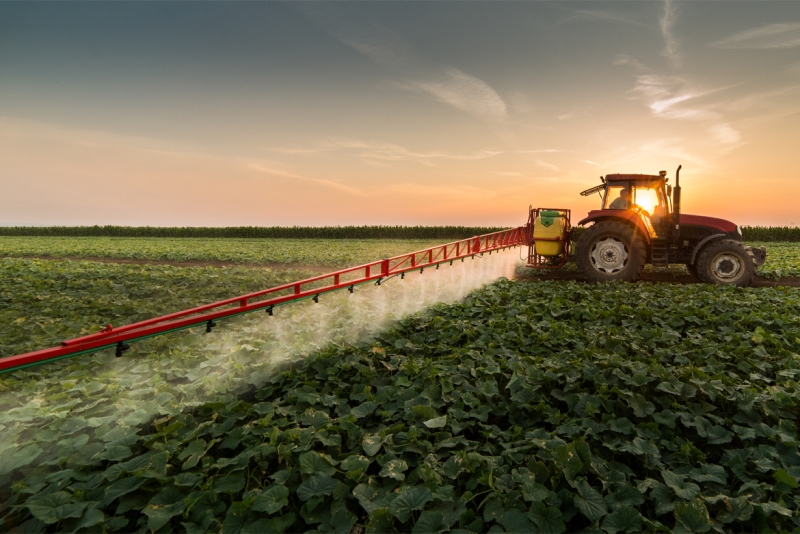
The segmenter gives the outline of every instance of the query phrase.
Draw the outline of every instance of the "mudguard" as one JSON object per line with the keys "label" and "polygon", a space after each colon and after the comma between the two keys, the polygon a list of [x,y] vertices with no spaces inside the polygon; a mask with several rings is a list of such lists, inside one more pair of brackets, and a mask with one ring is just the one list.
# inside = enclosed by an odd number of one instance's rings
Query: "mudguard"
{"label": "mudguard", "polygon": [[648,245],[651,243],[651,236],[646,226],[637,212],[630,210],[593,210],[588,213],[587,217],[578,222],[577,225],[583,225],[589,222],[597,222],[601,220],[609,219],[622,220],[631,224],[637,228],[642,237]]}

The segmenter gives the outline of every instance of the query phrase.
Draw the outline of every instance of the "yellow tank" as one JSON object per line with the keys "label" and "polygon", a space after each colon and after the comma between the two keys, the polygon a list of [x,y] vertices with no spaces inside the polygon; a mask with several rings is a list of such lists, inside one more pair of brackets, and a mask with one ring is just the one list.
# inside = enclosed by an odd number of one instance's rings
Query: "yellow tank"
{"label": "yellow tank", "polygon": [[[557,256],[561,254],[563,250],[563,244],[568,230],[565,214],[551,210],[542,210],[535,220],[534,225],[533,237],[535,244],[535,253],[542,256]],[[560,237],[560,241],[549,241],[540,239],[552,239]]]}

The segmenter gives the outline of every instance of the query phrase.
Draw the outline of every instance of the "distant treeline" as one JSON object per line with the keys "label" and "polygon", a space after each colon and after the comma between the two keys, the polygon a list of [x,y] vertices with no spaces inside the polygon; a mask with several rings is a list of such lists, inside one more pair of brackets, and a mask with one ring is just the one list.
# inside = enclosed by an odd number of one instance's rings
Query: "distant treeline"
{"label": "distant treeline", "polygon": [[800,242],[800,227],[787,227],[742,226],[743,239],[747,241],[763,241],[767,242],[771,241]]}
{"label": "distant treeline", "polygon": [[52,227],[0,227],[0,236],[51,236],[74,237],[82,236],[95,237],[153,237],[176,238],[280,238],[303,239],[430,239],[455,240],[503,230],[503,227],[431,226],[338,226],[316,227],[139,227],[117,226],[83,226],[77,227],[56,226]]}
{"label": "distant treeline", "polygon": [[[117,226],[83,226],[77,227],[56,226],[52,227],[0,227],[0,236],[53,236],[136,237],[201,238],[281,238],[304,239],[433,239],[452,240],[461,239],[502,230],[504,227],[432,226],[366,226],[286,227],[139,227]],[[778,227],[742,226],[744,241],[777,241],[800,242],[800,227]]]}

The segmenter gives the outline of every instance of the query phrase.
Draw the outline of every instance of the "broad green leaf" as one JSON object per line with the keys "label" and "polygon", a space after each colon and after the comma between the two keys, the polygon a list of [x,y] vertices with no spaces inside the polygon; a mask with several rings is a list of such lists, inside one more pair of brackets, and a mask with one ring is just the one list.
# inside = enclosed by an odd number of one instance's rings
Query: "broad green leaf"
{"label": "broad green leaf", "polygon": [[412,511],[420,510],[433,498],[429,489],[423,486],[411,486],[394,498],[389,507],[391,513],[402,522],[406,522],[410,518]]}
{"label": "broad green leaf", "polygon": [[331,495],[336,488],[338,484],[336,480],[325,474],[318,474],[307,479],[300,485],[296,491],[298,496],[301,500],[306,501],[314,497],[318,497]]}
{"label": "broad green leaf", "polygon": [[605,502],[601,494],[593,488],[584,480],[578,480],[575,484],[579,494],[574,496],[574,502],[575,506],[590,522],[594,522],[607,514],[608,510]]}
{"label": "broad green leaf", "polygon": [[723,427],[718,425],[714,425],[707,429],[708,441],[709,444],[721,444],[728,443],[733,439],[734,434]]}
{"label": "broad green leaf", "polygon": [[706,532],[712,528],[712,524],[705,506],[698,498],[689,502],[679,502],[675,504],[675,514],[676,522],[674,532],[687,532],[691,533],[700,532]]}
{"label": "broad green leaf", "polygon": [[760,509],[767,516],[774,512],[787,517],[793,517],[793,512],[787,508],[775,502],[767,502],[765,503],[754,503],[754,506]]}
{"label": "broad green leaf", "polygon": [[438,417],[424,421],[425,426],[432,429],[445,427],[447,423],[447,415]]}
{"label": "broad green leaf", "polygon": [[715,482],[721,484],[727,484],[727,475],[724,468],[718,465],[708,464],[702,464],[699,468],[693,469],[689,474],[690,478],[698,482]]}
{"label": "broad green leaf", "polygon": [[788,472],[783,469],[778,469],[773,475],[776,481],[785,484],[791,488],[795,488],[797,485],[797,479],[789,474]]}
{"label": "broad green leaf", "polygon": [[73,502],[72,497],[69,493],[62,491],[52,493],[43,495],[37,495],[28,499],[25,505],[34,517],[46,524],[52,524],[67,518],[71,518],[80,517],[89,502],[84,501],[80,502]]}
{"label": "broad green leaf", "polygon": [[515,470],[512,476],[512,479],[519,484],[523,496],[526,501],[542,501],[547,497],[549,492],[546,487],[541,484],[536,483],[536,478],[534,474],[526,469],[523,468],[519,470]]}
{"label": "broad green leaf", "polygon": [[182,466],[183,471],[195,467],[205,454],[206,452],[206,440],[198,439],[191,441],[178,457],[181,460],[185,460]]}
{"label": "broad green leaf", "polygon": [[280,485],[274,485],[265,490],[259,495],[255,499],[252,504],[252,510],[256,511],[265,512],[271,515],[288,505],[289,490],[285,487]]}
{"label": "broad green leaf", "polygon": [[37,444],[29,444],[14,452],[4,451],[0,456],[0,476],[5,475],[18,468],[23,467],[29,464],[33,461],[42,453],[42,449]]}
{"label": "broad green leaf", "polygon": [[345,534],[350,534],[352,528],[359,518],[342,505],[335,512],[331,514],[330,522],[335,531]]}
{"label": "broad green leaf", "polygon": [[456,478],[464,469],[463,464],[464,462],[462,457],[453,455],[449,457],[442,467],[444,475],[452,479]]}
{"label": "broad green leaf", "polygon": [[442,513],[435,511],[423,511],[420,515],[418,520],[416,521],[412,530],[413,534],[437,533],[449,530],[443,521],[443,517]]}
{"label": "broad green leaf", "polygon": [[313,474],[335,475],[336,469],[325,457],[318,453],[313,451],[309,451],[300,455],[299,460],[300,473]]}
{"label": "broad green leaf", "polygon": [[495,521],[500,521],[504,510],[504,505],[503,500],[499,495],[495,495],[485,500],[483,507],[483,519],[488,523]]}
{"label": "broad green leaf", "polygon": [[633,395],[629,401],[630,406],[633,410],[636,417],[643,418],[651,415],[655,412],[655,408],[654,404],[650,402],[642,395],[637,393]]}
{"label": "broad green leaf", "polygon": [[603,530],[611,534],[618,532],[642,532],[642,516],[636,509],[630,506],[623,506],[618,508],[604,518],[601,526]]}
{"label": "broad green leaf", "polygon": [[106,507],[116,499],[133,491],[139,488],[146,479],[134,476],[123,478],[115,481],[109,486],[105,487],[104,496],[102,502],[102,507]]}
{"label": "broad green leaf", "polygon": [[716,515],[715,519],[725,524],[734,522],[735,521],[745,521],[749,520],[753,512],[753,506],[747,501],[747,497],[730,498],[726,496],[723,500],[723,510]]}
{"label": "broad green leaf", "polygon": [[644,496],[638,489],[628,484],[615,484],[610,493],[606,495],[604,499],[609,508],[613,510],[626,506],[637,507],[644,503]]}
{"label": "broad green leaf", "polygon": [[358,484],[352,492],[353,496],[358,500],[360,505],[370,514],[376,509],[387,506],[385,503],[376,504],[375,502],[378,498],[378,490],[366,484]]}
{"label": "broad green leaf", "polygon": [[679,497],[686,500],[692,500],[699,493],[700,489],[696,484],[685,482],[685,477],[677,474],[671,471],[662,471],[662,476],[667,486]]}
{"label": "broad green leaf", "polygon": [[282,516],[278,516],[268,519],[260,519],[250,525],[245,525],[242,529],[242,534],[257,534],[270,533],[281,534],[287,531],[290,527],[296,523],[297,517],[294,512],[290,512]]}
{"label": "broad green leaf", "polygon": [[563,471],[567,479],[570,480],[576,476],[584,467],[578,455],[574,444],[572,443],[565,446],[561,446],[556,449],[554,456],[556,463]]}
{"label": "broad green leaf", "polygon": [[177,486],[184,486],[191,487],[196,485],[199,481],[203,479],[203,475],[198,473],[181,473],[173,479],[173,484]]}
{"label": "broad green leaf", "polygon": [[222,525],[222,532],[240,532],[246,523],[249,509],[249,507],[247,503],[240,501],[233,501],[227,510]]}
{"label": "broad green leaf", "polygon": [[74,526],[74,530],[77,531],[84,529],[97,530],[91,528],[105,521],[105,516],[102,511],[92,506],[93,507],[86,508],[77,524]]}
{"label": "broad green leaf", "polygon": [[351,410],[350,414],[358,419],[363,418],[373,413],[377,407],[376,403],[369,401],[367,401],[356,407]]}
{"label": "broad green leaf", "polygon": [[364,435],[362,439],[362,447],[367,456],[373,456],[377,454],[383,444],[383,440],[380,436],[376,435]]}
{"label": "broad green leaf", "polygon": [[341,465],[342,469],[349,471],[364,471],[368,468],[371,463],[369,459],[363,456],[359,455],[353,455],[348,457],[343,461]]}
{"label": "broad green leaf", "polygon": [[560,510],[554,506],[548,507],[542,502],[533,502],[528,514],[528,518],[536,525],[536,532],[542,534],[560,534],[564,532],[566,528],[564,523],[562,514]]}
{"label": "broad green leaf", "polygon": [[110,444],[103,450],[94,456],[93,458],[115,462],[123,460],[131,456],[132,452],[129,447],[115,444]]}
{"label": "broad green leaf", "polygon": [[246,482],[244,473],[239,470],[228,474],[216,480],[215,481],[213,487],[215,492],[235,493],[241,491],[245,486]]}
{"label": "broad green leaf", "polygon": [[383,467],[380,473],[380,476],[385,477],[389,477],[401,481],[405,479],[405,475],[403,473],[409,468],[405,461],[397,459],[393,459],[386,463]]}
{"label": "broad green leaf", "polygon": [[660,457],[660,452],[655,444],[651,441],[647,441],[637,437],[625,445],[624,449],[634,454],[639,455],[649,454],[655,457]]}
{"label": "broad green leaf", "polygon": [[149,502],[141,512],[148,516],[147,526],[154,531],[159,529],[165,525],[174,517],[183,513],[186,502],[184,496],[179,493],[172,488],[165,488]]}
{"label": "broad green leaf", "polygon": [[532,521],[528,517],[525,512],[517,509],[513,509],[503,513],[502,518],[502,524],[506,533],[526,533],[535,532],[536,528]]}

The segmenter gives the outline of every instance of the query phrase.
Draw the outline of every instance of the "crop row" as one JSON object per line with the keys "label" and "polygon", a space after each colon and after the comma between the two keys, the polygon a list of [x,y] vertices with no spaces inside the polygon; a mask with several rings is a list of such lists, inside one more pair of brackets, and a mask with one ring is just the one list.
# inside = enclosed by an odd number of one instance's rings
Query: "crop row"
{"label": "crop row", "polygon": [[[312,529],[349,532],[354,527],[372,531],[579,531],[786,531],[800,527],[800,460],[797,429],[800,415],[800,296],[795,290],[629,284],[590,285],[571,283],[501,281],[473,294],[459,304],[438,307],[406,319],[368,344],[331,346],[281,372],[267,375],[244,400],[167,405],[150,421],[146,410],[123,420],[93,414],[99,400],[110,394],[77,369],[60,400],[84,411],[79,419],[52,419],[47,428],[71,431],[58,453],[34,468],[12,454],[18,466],[5,473],[14,483],[3,525],[32,531],[88,529],[109,530],[282,532]],[[229,363],[246,368],[257,363],[264,344],[247,329],[237,332],[241,344],[229,347]],[[178,361],[194,349],[181,343],[146,360]],[[18,410],[3,410],[4,426],[22,410],[35,420],[37,406],[22,405]],[[187,372],[201,375],[219,371],[213,366]],[[158,399],[159,391],[143,391],[143,399]]]}
{"label": "crop row", "polygon": [[114,226],[95,226],[67,227],[57,226],[55,227],[0,227],[0,236],[54,236],[117,237],[226,238],[270,238],[293,239],[433,239],[456,240],[498,231],[504,227],[430,226],[360,226],[288,227],[140,227]]}
{"label": "crop row", "polygon": [[281,264],[287,267],[300,266],[339,268],[358,265],[437,245],[439,241],[421,240],[390,240],[262,239],[157,238],[60,237],[0,237],[0,255],[16,257],[92,257],[179,261],[228,262],[238,264]]}
{"label": "crop row", "polygon": [[0,355],[6,356],[58,345],[63,339],[93,333],[109,323],[116,325],[130,323],[220,300],[308,277],[314,274],[307,271],[234,268],[179,268],[157,265],[119,265],[90,262],[59,262],[8,258],[0,260],[0,286],[14,290],[0,292]]}
{"label": "crop row", "polygon": [[[289,267],[343,267],[357,265],[439,244],[436,240],[304,240],[282,239],[205,239],[69,237],[0,237],[0,256],[21,257],[92,257],[186,262],[195,261],[243,264],[280,264]],[[754,246],[768,246],[767,262],[757,270],[759,275],[775,279],[800,276],[800,244],[779,242],[753,242]],[[675,274],[688,274],[682,266],[674,266]],[[573,269],[571,264],[564,269]]]}

